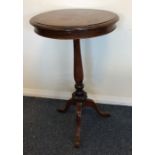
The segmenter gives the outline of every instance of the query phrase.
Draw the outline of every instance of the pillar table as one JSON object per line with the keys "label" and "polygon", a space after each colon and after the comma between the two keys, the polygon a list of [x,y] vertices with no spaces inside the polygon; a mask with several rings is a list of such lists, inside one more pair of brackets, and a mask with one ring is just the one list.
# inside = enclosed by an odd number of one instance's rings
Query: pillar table
{"label": "pillar table", "polygon": [[84,80],[82,61],[80,47],[80,39],[94,37],[107,34],[113,31],[116,27],[116,25],[115,25],[119,18],[115,13],[108,11],[103,10],[87,9],[65,9],[61,10],[56,10],[43,13],[42,13],[31,18],[30,22],[34,27],[35,32],[40,35],[44,37],[52,38],[57,39],[69,39],[73,40],[74,52],[74,72],[75,88],[75,92],[73,92],[72,96],[67,102],[64,108],[62,109],[58,109],[58,111],[63,113],[67,111],[71,105],[75,105],[76,107],[76,123],[75,140],[75,144],[74,142],[75,147],[79,147],[80,145],[80,130],[81,120],[82,108],[87,107],[91,107],[101,116],[105,117],[109,117],[111,115],[107,112],[101,112],[98,108],[93,100],[88,98],[87,94],[84,90],[83,78]]}

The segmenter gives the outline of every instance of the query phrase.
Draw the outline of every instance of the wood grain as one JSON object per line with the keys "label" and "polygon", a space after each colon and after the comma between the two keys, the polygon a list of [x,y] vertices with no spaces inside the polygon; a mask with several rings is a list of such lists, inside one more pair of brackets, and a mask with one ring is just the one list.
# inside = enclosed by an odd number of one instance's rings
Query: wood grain
{"label": "wood grain", "polygon": [[62,39],[73,39],[86,38],[93,37],[101,35],[106,34],[114,30],[116,26],[115,25],[119,18],[118,17],[115,13],[109,11],[90,9],[65,9],[63,10],[58,10],[42,13],[31,18],[30,22],[35,28],[35,32],[42,36],[51,38]]}

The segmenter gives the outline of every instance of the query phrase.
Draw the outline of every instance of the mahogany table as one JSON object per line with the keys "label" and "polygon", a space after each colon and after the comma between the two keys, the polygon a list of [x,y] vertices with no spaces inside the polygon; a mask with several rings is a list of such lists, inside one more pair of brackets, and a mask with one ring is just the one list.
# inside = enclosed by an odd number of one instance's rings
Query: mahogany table
{"label": "mahogany table", "polygon": [[119,18],[115,13],[107,11],[102,10],[86,9],[65,9],[63,10],[58,10],[46,12],[35,16],[30,20],[30,22],[35,28],[35,32],[40,35],[45,37],[59,39],[71,39],[73,40],[74,50],[74,71],[75,89],[77,89],[73,93],[71,99],[68,100],[64,108],[62,109],[58,109],[59,112],[66,112],[71,105],[75,105],[76,107],[76,120],[75,143],[75,147],[79,147],[80,145],[80,134],[81,116],[82,108],[88,106],[94,108],[99,115],[105,117],[107,117],[111,115],[107,112],[101,112],[98,108],[93,100],[87,98],[87,93],[83,90],[84,86],[83,81],[84,76],[83,75],[83,71],[81,55],[80,48],[80,39],[83,38],[88,38],[106,34],[112,32],[116,27],[115,23],[117,22]]}

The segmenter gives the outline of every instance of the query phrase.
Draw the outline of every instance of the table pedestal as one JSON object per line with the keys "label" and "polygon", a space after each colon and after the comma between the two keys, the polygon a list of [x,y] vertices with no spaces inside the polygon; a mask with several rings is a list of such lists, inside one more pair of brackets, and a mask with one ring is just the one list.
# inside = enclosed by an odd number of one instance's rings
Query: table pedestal
{"label": "table pedestal", "polygon": [[67,111],[71,105],[75,105],[76,107],[76,123],[75,140],[75,147],[79,147],[80,145],[80,136],[81,118],[82,108],[87,106],[90,107],[94,108],[97,113],[101,116],[105,117],[109,117],[111,115],[107,112],[101,112],[98,108],[93,100],[87,98],[87,93],[83,90],[84,86],[83,81],[83,71],[81,55],[80,46],[80,41],[79,39],[75,39],[74,42],[74,73],[75,87],[76,91],[72,93],[72,98],[68,100],[64,108],[62,109],[58,109],[58,111],[63,113]]}

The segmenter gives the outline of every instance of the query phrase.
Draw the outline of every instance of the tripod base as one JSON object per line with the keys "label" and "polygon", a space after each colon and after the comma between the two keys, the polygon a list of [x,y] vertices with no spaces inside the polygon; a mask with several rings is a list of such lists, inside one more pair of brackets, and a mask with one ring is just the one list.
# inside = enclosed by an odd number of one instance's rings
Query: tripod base
{"label": "tripod base", "polygon": [[87,100],[83,101],[78,100],[80,101],[73,99],[69,99],[71,100],[68,100],[64,108],[62,109],[58,109],[59,112],[63,113],[67,112],[67,111],[71,105],[75,105],[76,107],[76,125],[75,138],[75,142],[74,144],[76,148],[77,146],[77,149],[80,145],[80,136],[81,120],[82,108],[87,107],[92,107],[100,116],[105,117],[109,117],[110,115],[110,113],[108,112],[104,112],[100,111],[94,101],[90,99],[85,99]]}

